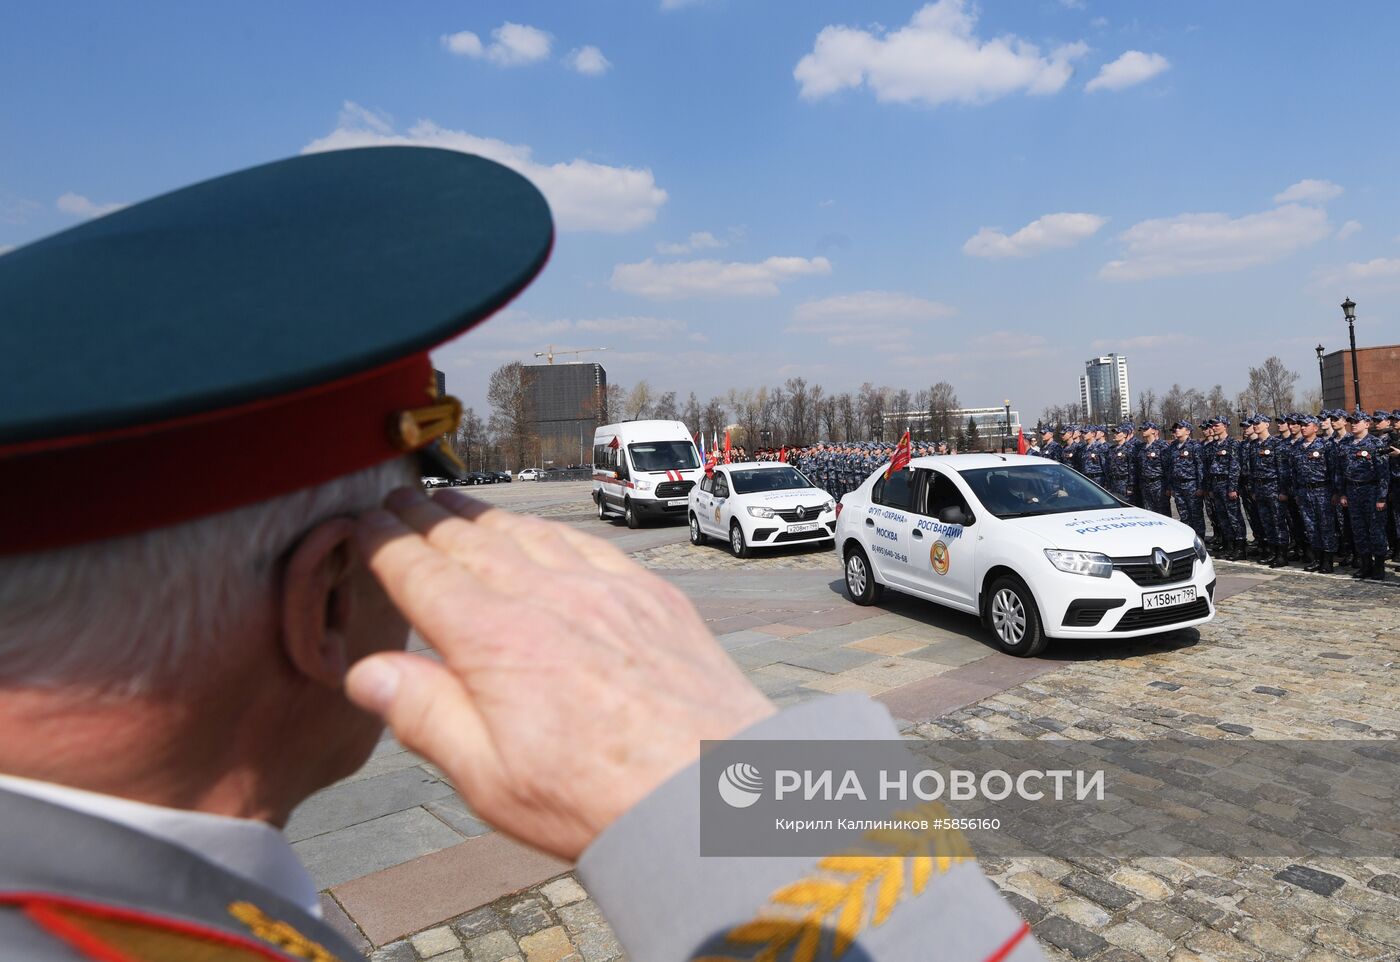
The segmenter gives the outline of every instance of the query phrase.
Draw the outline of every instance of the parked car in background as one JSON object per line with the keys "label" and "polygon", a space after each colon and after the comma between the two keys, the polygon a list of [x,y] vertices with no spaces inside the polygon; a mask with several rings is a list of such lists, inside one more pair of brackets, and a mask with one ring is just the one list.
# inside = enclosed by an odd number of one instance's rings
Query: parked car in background
{"label": "parked car in background", "polygon": [[426,476],[421,478],[421,483],[424,488],[429,489],[452,485],[452,481],[446,477],[432,476]]}
{"label": "parked car in background", "polygon": [[538,481],[544,475],[542,470],[534,468],[528,468],[521,470],[518,474],[518,479],[522,481]]}
{"label": "parked car in background", "polygon": [[827,492],[817,487],[801,472],[788,464],[769,462],[746,462],[718,467],[689,493],[690,542],[702,546],[710,536],[725,540],[735,557],[749,557],[754,548],[791,545],[832,540],[836,526],[835,503]]}
{"label": "parked car in background", "polygon": [[494,477],[498,483],[512,483],[512,476],[511,472],[507,470],[494,472]]}

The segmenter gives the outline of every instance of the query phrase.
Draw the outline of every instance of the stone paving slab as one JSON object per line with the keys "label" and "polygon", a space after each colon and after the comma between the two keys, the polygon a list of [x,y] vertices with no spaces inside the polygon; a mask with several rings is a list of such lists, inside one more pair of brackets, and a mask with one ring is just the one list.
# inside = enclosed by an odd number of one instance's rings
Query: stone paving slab
{"label": "stone paving slab", "polygon": [[326,889],[400,863],[462,843],[463,836],[424,809],[415,807],[370,820],[294,843],[293,850],[307,868],[319,889]]}
{"label": "stone paving slab", "polygon": [[[297,842],[455,794],[453,788],[414,766],[401,771],[345,782],[318,793],[300,806],[292,815],[284,831],[290,841]],[[397,759],[399,755],[388,755],[381,758]]]}
{"label": "stone paving slab", "polygon": [[372,943],[379,946],[558,876],[570,869],[568,864],[524,846],[498,833],[494,832],[333,887],[331,892]]}

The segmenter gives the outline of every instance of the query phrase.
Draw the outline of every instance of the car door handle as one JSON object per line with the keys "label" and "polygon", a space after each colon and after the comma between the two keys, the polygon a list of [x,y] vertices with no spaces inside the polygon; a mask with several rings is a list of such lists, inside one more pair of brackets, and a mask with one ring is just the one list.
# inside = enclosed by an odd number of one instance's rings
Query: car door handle
{"label": "car door handle", "polygon": [[923,535],[922,531],[916,528],[912,533],[912,537],[916,539],[922,539]]}
{"label": "car door handle", "polygon": [[875,527],[875,522],[870,518],[865,518],[865,525],[869,527]]}

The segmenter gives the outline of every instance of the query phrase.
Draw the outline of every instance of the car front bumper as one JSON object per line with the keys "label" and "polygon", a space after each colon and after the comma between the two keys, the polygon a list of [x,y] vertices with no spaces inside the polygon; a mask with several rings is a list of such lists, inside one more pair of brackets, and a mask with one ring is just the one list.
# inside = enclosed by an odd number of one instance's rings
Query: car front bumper
{"label": "car front bumper", "polygon": [[[1054,638],[1127,639],[1190,627],[1208,622],[1214,617],[1217,576],[1211,560],[1196,563],[1191,578],[1164,584],[1141,585],[1119,570],[1106,580],[1056,572],[1036,594],[1045,633]],[[1196,601],[1164,608],[1144,609],[1143,596],[1163,591],[1175,591],[1187,587],[1196,588]]]}

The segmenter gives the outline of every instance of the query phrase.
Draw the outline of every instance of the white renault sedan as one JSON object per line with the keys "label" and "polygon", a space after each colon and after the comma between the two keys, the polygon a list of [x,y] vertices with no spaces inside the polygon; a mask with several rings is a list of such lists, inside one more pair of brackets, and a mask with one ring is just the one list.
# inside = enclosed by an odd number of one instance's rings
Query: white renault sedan
{"label": "white renault sedan", "polygon": [[771,462],[746,462],[718,466],[690,492],[688,509],[691,544],[704,545],[710,536],[725,539],[735,557],[749,557],[753,548],[825,541],[834,538],[836,504],[828,493],[816,486],[801,472],[787,464]]}
{"label": "white renault sedan", "polygon": [[1130,638],[1204,623],[1212,618],[1216,573],[1205,548],[1190,527],[1172,519],[1124,503],[1071,468],[1033,456],[976,454],[920,458],[885,480],[883,467],[840,501],[835,544],[844,564],[847,593],[859,605],[875,604],[886,587],[981,616],[1004,651],[1025,657],[1040,653],[1051,638]]}

